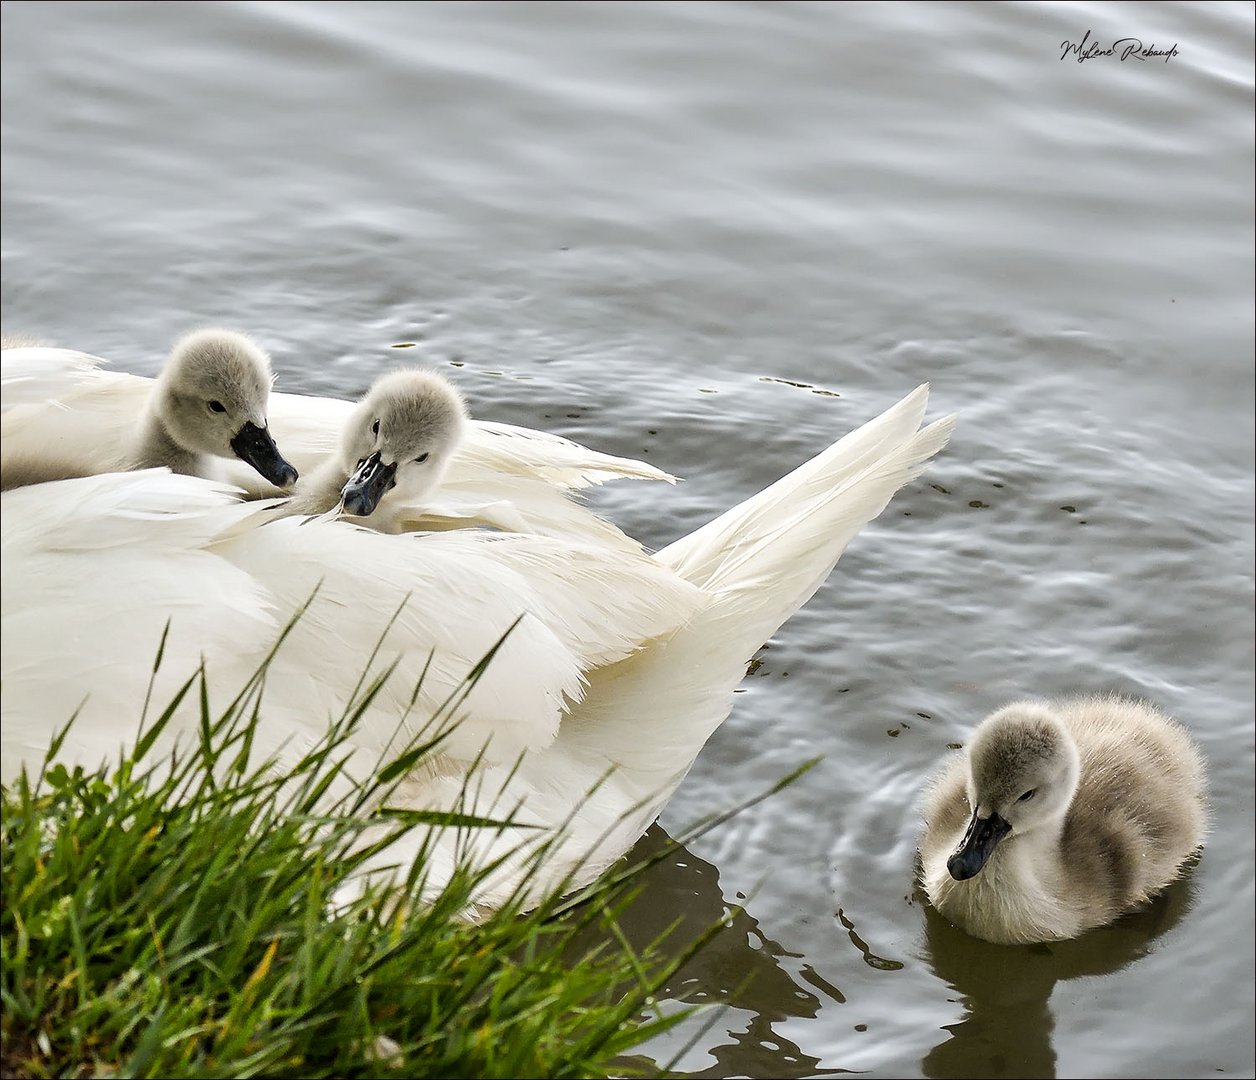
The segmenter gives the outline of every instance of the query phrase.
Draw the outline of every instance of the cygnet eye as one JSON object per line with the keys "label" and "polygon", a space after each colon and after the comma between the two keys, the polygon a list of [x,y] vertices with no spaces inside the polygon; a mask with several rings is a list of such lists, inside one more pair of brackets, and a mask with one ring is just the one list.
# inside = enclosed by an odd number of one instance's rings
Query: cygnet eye
{"label": "cygnet eye", "polygon": [[378,435],[380,428],[380,422],[377,418],[373,423],[371,430],[373,435]]}
{"label": "cygnet eye", "polygon": [[1036,793],[1036,789],[1030,789],[1019,796],[1017,802],[1025,802],[1031,800]]}
{"label": "cygnet eye", "polygon": [[414,463],[422,463],[426,461],[429,456],[429,452],[425,452],[414,459]]}
{"label": "cygnet eye", "polygon": [[225,405],[221,402],[217,400],[210,400],[208,403],[208,407],[212,412],[219,413],[224,413],[227,411]]}

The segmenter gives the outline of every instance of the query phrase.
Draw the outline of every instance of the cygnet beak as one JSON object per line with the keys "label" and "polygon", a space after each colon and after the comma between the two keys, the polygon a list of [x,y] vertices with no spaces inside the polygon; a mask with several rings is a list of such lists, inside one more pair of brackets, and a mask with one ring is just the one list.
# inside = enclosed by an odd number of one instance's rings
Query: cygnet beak
{"label": "cygnet beak", "polygon": [[382,462],[380,452],[376,451],[362,461],[342,489],[342,506],[346,514],[363,517],[368,516],[375,510],[384,494],[395,486],[396,463],[387,465]]}
{"label": "cygnet beak", "polygon": [[267,428],[259,427],[250,421],[244,424],[230,443],[231,448],[238,457],[251,466],[267,481],[281,488],[290,487],[298,478],[297,470],[282,458]]}
{"label": "cygnet beak", "polygon": [[947,863],[948,872],[957,881],[967,880],[977,875],[987,862],[999,841],[1011,831],[1011,825],[997,813],[992,813],[987,819],[981,819],[975,811],[967,830],[959,846]]}

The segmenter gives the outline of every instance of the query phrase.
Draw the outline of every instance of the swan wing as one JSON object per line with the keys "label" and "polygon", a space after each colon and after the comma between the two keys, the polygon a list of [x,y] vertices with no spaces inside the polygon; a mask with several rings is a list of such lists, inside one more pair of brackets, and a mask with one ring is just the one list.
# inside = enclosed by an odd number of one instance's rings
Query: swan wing
{"label": "swan wing", "polygon": [[0,387],[3,393],[3,409],[0,413],[0,473],[4,488],[115,469],[121,464],[145,404],[149,380],[102,369],[102,359],[72,350],[43,347],[5,348],[0,355]]}
{"label": "swan wing", "polygon": [[[625,656],[684,625],[699,604],[699,591],[644,556],[625,556],[541,537],[471,530],[394,538],[334,520],[274,519],[268,503],[239,503],[231,488],[156,471],[105,475],[21,488],[4,494],[4,761],[35,764],[56,728],[83,705],[72,743],[77,761],[92,764],[116,752],[124,725],[139,717],[151,672],[146,662],[168,635],[153,700],[162,704],[203,663],[214,687],[232,695],[244,685],[294,611],[306,607],[268,667],[266,683],[266,734],[258,746],[281,757],[305,752],[350,702],[363,674],[392,673],[353,737],[353,746],[379,759],[411,738],[450,700],[458,700],[457,723],[441,749],[452,760],[506,762],[553,741],[565,710],[583,694],[583,672]],[[498,644],[497,655],[468,693],[461,696],[469,672]]]}
{"label": "swan wing", "polygon": [[595,451],[568,439],[542,431],[496,422],[474,421],[460,457],[466,467],[508,474],[533,475],[559,487],[578,489],[617,479],[642,479],[676,483],[675,477],[645,462]]}
{"label": "swan wing", "polygon": [[538,535],[595,545],[627,553],[641,554],[643,549],[640,543],[551,484],[533,477],[517,475],[506,485],[500,478],[487,474],[477,476],[467,473],[459,483],[445,482],[432,498],[417,504],[384,505],[378,512],[387,524],[387,531],[404,532],[474,527]]}
{"label": "swan wing", "polygon": [[0,410],[6,412],[24,405],[41,405],[75,397],[94,382],[104,361],[98,357],[72,350],[41,346],[7,347],[0,352]]}
{"label": "swan wing", "polygon": [[154,687],[154,700],[162,707],[205,656],[262,654],[277,630],[261,586],[211,552],[219,530],[255,509],[241,506],[226,488],[158,470],[102,475],[27,486],[0,495],[0,547],[5,585],[0,595],[0,660],[3,684],[0,762],[6,782],[22,767],[38,769],[53,732],[81,712],[66,746],[69,761],[95,767],[102,760],[116,761],[120,747],[133,739],[155,658],[169,623],[170,631]]}
{"label": "swan wing", "polygon": [[[583,699],[571,706],[554,741],[540,752],[526,754],[514,770],[490,765],[477,774],[469,799],[452,780],[416,785],[404,793],[410,805],[438,808],[466,806],[473,812],[545,827],[545,837],[561,830],[563,839],[548,853],[544,872],[529,885],[539,892],[560,883],[571,889],[586,883],[621,856],[644,832],[693,764],[706,740],[731,712],[734,691],[751,656],[819,589],[858,530],[882,511],[897,490],[917,475],[950,438],[953,416],[921,428],[929,392],[922,386],[890,409],[812,458],[782,479],[656,554],[654,560],[701,590],[702,604],[685,625],[619,660],[590,671]],[[477,858],[505,860],[483,894],[487,907],[500,903],[527,878],[526,857],[510,853],[535,833],[523,829],[475,837]],[[378,861],[411,858],[419,837],[406,837]]]}

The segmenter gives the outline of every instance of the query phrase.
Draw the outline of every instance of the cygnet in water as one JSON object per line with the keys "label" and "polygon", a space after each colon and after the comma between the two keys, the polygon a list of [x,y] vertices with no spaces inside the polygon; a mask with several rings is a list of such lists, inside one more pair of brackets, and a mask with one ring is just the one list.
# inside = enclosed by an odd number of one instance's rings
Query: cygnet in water
{"label": "cygnet in water", "polygon": [[1185,860],[1200,846],[1207,826],[1203,758],[1185,729],[1147,703],[1118,697],[1085,697],[1049,704],[1018,702],[996,711],[978,726],[967,749],[938,774],[927,797],[925,829],[920,847],[923,884],[929,899],[944,917],[975,936],[998,943],[1025,943],[1070,938],[1109,922],[1148,899],[1177,877]]}

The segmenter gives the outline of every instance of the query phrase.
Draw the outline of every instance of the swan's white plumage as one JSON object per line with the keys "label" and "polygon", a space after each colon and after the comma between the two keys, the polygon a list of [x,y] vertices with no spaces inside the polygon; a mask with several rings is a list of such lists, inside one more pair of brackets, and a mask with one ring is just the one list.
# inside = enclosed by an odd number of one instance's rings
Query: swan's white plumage
{"label": "swan's white plumage", "polygon": [[[330,521],[268,520],[269,504],[240,504],[228,490],[158,472],[96,476],[16,489],[4,495],[4,776],[47,742],[46,718],[69,715],[87,695],[70,747],[85,766],[97,764],[99,746],[116,748],[119,726],[134,715],[167,619],[171,626],[157,701],[169,696],[203,656],[211,679],[234,692],[299,605],[318,592],[268,673],[268,698],[283,720],[272,727],[304,749],[344,707],[346,697],[395,612],[395,622],[379,648],[381,662],[400,661],[382,699],[393,720],[424,673],[414,717],[429,717],[518,617],[524,617],[467,701],[468,719],[450,738],[445,751],[469,761],[491,734],[488,760],[512,761],[522,749],[543,747],[554,737],[564,705],[580,699],[582,671],[619,659],[643,641],[673,629],[698,606],[698,591],[647,558],[539,537],[466,531],[391,538]],[[362,746],[381,751],[395,724],[382,719],[377,727],[362,725]]]}
{"label": "swan's white plumage", "polygon": [[[733,689],[745,674],[746,661],[821,585],[858,529],[882,511],[896,490],[917,474],[950,437],[953,417],[918,430],[927,402],[927,387],[921,387],[902,402],[777,482],[654,556],[703,591],[703,607],[675,632],[623,660],[590,672],[585,698],[564,719],[557,737],[544,753],[526,755],[517,768],[489,767],[480,772],[476,808],[483,813],[509,811],[521,821],[546,825],[567,822],[569,841],[547,857],[547,876],[569,875],[577,883],[589,880],[634,844],[681,782],[709,736],[730,713]],[[439,809],[457,797],[457,780],[448,778],[410,790],[411,803]],[[482,857],[501,858],[527,834],[510,834],[478,837]],[[422,840],[416,835],[402,840],[386,856],[406,860]],[[568,821],[577,795],[596,789],[594,793]],[[498,898],[515,883],[504,874],[498,886]]]}
{"label": "swan's white plumage", "polygon": [[[298,754],[340,713],[388,619],[406,599],[380,651],[378,665],[398,659],[399,669],[354,736],[364,769],[390,744],[420,671],[431,657],[424,693],[408,720],[419,724],[520,614],[525,615],[464,705],[465,718],[438,762],[408,779],[396,796],[411,808],[457,808],[567,830],[535,888],[586,882],[631,846],[685,775],[709,735],[727,715],[749,657],[822,583],[852,537],[946,443],[951,419],[920,429],[928,394],[924,387],[778,482],[652,558],[615,544],[529,533],[507,536],[476,529],[390,537],[331,520],[272,519],[269,503],[239,504],[222,487],[160,472],[99,476],[19,489],[3,494],[3,757],[6,778],[19,764],[37,765],[52,732],[86,698],[67,750],[86,763],[115,755],[140,711],[153,654],[168,619],[170,638],[155,700],[161,702],[204,656],[212,688],[233,695],[294,609],[320,584],[318,596],[276,656],[267,680],[261,753]],[[473,838],[482,855],[502,856],[536,832],[513,831]],[[580,452],[557,441],[555,476],[588,483]],[[520,863],[508,861],[480,897],[491,906],[519,882]],[[454,841],[442,839],[433,852],[435,878],[452,864]],[[421,839],[414,833],[375,862],[406,861]],[[547,446],[545,437],[484,435],[491,450],[523,442]],[[488,755],[466,772],[488,736]],[[544,461],[526,466],[541,484]],[[327,417],[327,443],[336,437],[335,417]]]}
{"label": "swan's white plumage", "polygon": [[49,405],[55,407],[60,404],[59,397],[68,391],[75,394],[86,391],[98,375],[102,361],[98,358],[78,351],[41,346],[4,347],[3,386],[3,396],[0,407],[4,412],[24,406],[43,408]]}

